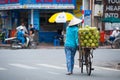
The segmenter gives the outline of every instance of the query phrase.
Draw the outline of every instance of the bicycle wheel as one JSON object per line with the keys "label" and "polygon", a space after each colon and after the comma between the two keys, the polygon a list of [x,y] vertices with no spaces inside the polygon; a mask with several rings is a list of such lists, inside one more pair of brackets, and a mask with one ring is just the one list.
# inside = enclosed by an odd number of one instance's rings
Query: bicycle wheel
{"label": "bicycle wheel", "polygon": [[91,75],[91,69],[92,71],[91,67],[92,69],[91,65],[92,66],[90,55],[88,55],[88,59],[87,57],[88,61],[86,65],[86,70],[88,75]]}
{"label": "bicycle wheel", "polygon": [[82,61],[80,63],[81,69],[81,73],[83,73],[83,61],[84,63],[83,57],[83,53],[82,53],[80,61]]}
{"label": "bicycle wheel", "polygon": [[91,67],[92,69],[91,65],[92,66],[91,60],[90,53],[87,53],[88,55],[86,59],[87,59],[86,64],[86,70],[88,75],[91,75],[91,69],[92,71]]}
{"label": "bicycle wheel", "polygon": [[81,71],[82,74],[83,72],[83,61],[84,63],[83,56],[83,49],[79,47],[79,60],[78,58],[79,62],[79,66]]}

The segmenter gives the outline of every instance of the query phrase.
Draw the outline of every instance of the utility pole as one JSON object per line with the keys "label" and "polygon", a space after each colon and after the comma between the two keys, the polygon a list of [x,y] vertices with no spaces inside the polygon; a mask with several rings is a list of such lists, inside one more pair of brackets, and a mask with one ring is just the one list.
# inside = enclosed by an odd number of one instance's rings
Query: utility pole
{"label": "utility pole", "polygon": [[82,21],[83,19],[82,27],[84,27],[84,5],[85,1],[84,3],[85,0],[82,0]]}

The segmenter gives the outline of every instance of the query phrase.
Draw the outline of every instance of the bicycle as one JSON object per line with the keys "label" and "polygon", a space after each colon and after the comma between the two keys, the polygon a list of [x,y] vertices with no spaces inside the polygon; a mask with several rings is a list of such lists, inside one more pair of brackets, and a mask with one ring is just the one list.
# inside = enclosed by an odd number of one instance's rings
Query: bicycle
{"label": "bicycle", "polygon": [[84,64],[86,67],[86,71],[89,76],[91,75],[92,70],[95,70],[92,68],[92,64],[93,52],[94,48],[79,48],[79,67],[81,67],[81,73],[83,73],[83,68]]}

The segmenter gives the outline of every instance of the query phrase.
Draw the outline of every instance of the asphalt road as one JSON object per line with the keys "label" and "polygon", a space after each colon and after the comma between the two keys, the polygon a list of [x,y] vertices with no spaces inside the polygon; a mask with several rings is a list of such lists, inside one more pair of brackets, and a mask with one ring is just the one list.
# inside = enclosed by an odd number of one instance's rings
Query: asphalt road
{"label": "asphalt road", "polygon": [[[66,74],[66,69],[64,49],[34,49],[36,50],[28,49],[11,50],[9,49],[0,49],[0,80],[120,80],[120,70],[115,69],[115,65],[120,62],[120,50],[112,49],[98,49],[94,50],[93,67],[96,69],[92,72],[91,76],[87,76],[86,72],[84,67],[84,73],[82,74],[80,73],[80,69],[78,66],[78,51],[75,58],[75,63],[74,74],[69,76],[64,74]],[[111,64],[112,66],[112,67],[110,66]]]}

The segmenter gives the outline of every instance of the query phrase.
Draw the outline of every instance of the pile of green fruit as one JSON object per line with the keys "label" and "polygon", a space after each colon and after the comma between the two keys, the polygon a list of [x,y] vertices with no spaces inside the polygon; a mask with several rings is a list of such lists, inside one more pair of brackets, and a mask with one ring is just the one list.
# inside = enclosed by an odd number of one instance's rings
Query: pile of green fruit
{"label": "pile of green fruit", "polygon": [[95,47],[98,47],[99,45],[99,40],[100,36],[99,32],[96,27],[85,26],[84,28],[80,28],[79,31],[79,36],[80,46],[83,47],[93,47],[91,48]]}

